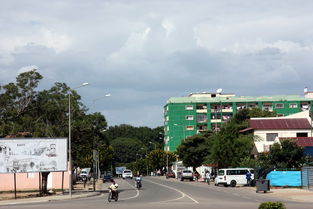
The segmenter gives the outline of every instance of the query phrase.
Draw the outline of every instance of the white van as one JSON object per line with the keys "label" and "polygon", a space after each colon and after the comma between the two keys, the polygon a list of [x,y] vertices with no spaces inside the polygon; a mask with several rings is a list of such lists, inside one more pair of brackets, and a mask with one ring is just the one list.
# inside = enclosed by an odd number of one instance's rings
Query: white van
{"label": "white van", "polygon": [[251,182],[254,178],[254,170],[251,168],[223,168],[225,169],[220,169],[219,168],[217,177],[215,179],[215,185],[218,186],[218,185],[223,184],[224,186],[228,186],[229,185],[233,187],[234,187],[237,185],[243,185],[247,184],[246,175],[246,174],[248,170],[251,174]]}

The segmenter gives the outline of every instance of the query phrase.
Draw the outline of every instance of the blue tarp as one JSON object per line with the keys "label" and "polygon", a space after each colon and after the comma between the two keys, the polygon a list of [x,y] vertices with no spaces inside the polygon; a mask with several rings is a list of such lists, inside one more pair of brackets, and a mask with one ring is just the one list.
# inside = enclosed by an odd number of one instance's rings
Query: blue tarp
{"label": "blue tarp", "polygon": [[266,179],[270,180],[270,185],[273,186],[301,186],[301,171],[272,171],[267,175]]}

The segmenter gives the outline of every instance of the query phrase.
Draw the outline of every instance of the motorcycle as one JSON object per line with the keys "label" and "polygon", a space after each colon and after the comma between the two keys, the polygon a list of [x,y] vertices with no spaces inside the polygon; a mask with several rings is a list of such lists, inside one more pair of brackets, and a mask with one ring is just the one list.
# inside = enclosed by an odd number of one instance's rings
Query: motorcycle
{"label": "motorcycle", "polygon": [[112,202],[110,201],[113,200],[117,201],[118,199],[118,191],[112,191],[112,189],[109,189],[108,202]]}
{"label": "motorcycle", "polygon": [[138,177],[135,179],[136,184],[136,188],[139,190],[142,186],[141,179],[142,178]]}

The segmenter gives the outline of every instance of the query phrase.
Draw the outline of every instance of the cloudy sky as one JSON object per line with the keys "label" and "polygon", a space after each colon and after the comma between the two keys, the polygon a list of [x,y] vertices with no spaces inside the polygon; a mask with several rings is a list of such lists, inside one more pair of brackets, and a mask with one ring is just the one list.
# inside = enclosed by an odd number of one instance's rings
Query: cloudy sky
{"label": "cloudy sky", "polygon": [[[0,85],[12,82],[19,73],[35,68],[44,76],[40,88],[48,89],[56,82],[64,82],[73,88],[86,81],[91,84],[78,90],[84,104],[90,108],[90,112],[102,112],[106,117],[110,125],[126,124],[155,127],[163,124],[163,106],[169,97],[184,96],[191,92],[214,92],[219,88],[223,88],[223,92],[245,95],[302,94],[306,85],[313,91],[313,0],[307,0],[178,0],[26,0],[0,0]],[[111,97],[94,100],[103,96],[111,92]]]}

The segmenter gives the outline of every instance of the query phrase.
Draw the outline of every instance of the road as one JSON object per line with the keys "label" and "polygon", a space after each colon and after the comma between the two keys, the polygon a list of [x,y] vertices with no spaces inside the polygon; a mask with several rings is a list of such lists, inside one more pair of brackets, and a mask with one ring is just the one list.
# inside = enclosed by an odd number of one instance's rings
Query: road
{"label": "road", "polygon": [[284,202],[288,209],[303,209],[312,208],[311,203],[300,203],[285,199],[280,199],[274,198],[270,193],[257,193],[253,190],[241,188],[221,187],[217,187],[212,184],[210,185],[198,182],[191,182],[187,181],[181,182],[174,179],[168,179],[157,177],[146,177],[143,181],[143,188],[139,191],[134,188],[134,180],[128,180],[116,179],[119,186],[120,193],[118,202],[113,202],[109,203],[107,200],[107,190],[108,184],[103,184],[103,193],[99,196],[82,199],[77,199],[58,201],[53,201],[45,203],[31,203],[20,205],[3,206],[0,208],[21,209],[27,208],[38,209],[43,209],[47,208],[52,209],[96,209],[105,208],[112,209],[116,208],[125,209],[154,209],[158,208],[171,209],[203,209],[222,209],[226,208],[237,209],[257,209],[261,202],[270,201],[280,201]]}

